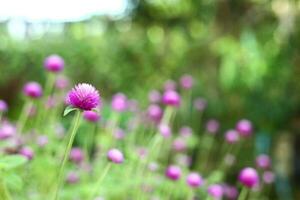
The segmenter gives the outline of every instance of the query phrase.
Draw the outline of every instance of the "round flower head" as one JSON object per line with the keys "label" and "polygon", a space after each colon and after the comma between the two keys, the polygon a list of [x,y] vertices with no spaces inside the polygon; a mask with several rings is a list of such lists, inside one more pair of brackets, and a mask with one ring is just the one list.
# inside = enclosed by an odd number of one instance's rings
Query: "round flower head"
{"label": "round flower head", "polygon": [[180,179],[181,175],[181,171],[180,167],[174,165],[170,165],[172,166],[169,166],[165,172],[166,177],[167,177],[172,180],[176,181],[176,180]]}
{"label": "round flower head", "polygon": [[29,147],[24,147],[20,150],[19,154],[23,156],[29,160],[31,160],[33,158],[34,154],[33,150]]}
{"label": "round flower head", "polygon": [[154,90],[150,91],[150,92],[148,96],[150,102],[153,103],[159,103],[161,99],[161,95],[159,91],[155,90]]}
{"label": "round flower head", "polygon": [[99,105],[100,101],[100,98],[99,93],[92,85],[84,83],[82,83],[77,85],[68,93],[67,102],[68,104],[76,108],[78,108],[84,110],[91,110],[95,108]]}
{"label": "round flower head", "polygon": [[225,134],[225,138],[227,143],[232,144],[238,142],[239,138],[239,135],[237,131],[235,130],[228,130]]}
{"label": "round flower head", "polygon": [[186,141],[182,138],[177,138],[173,141],[172,146],[174,150],[179,152],[182,151],[186,150],[187,146]]}
{"label": "round flower head", "polygon": [[114,163],[119,164],[123,162],[124,161],[124,157],[121,151],[117,149],[110,149],[107,154],[107,156],[108,160],[109,160]]}
{"label": "round flower head", "polygon": [[0,140],[2,140],[12,137],[14,134],[15,136],[16,130],[16,128],[12,125],[9,123],[3,123],[1,127],[0,128]]}
{"label": "round flower head", "polygon": [[46,135],[42,135],[37,138],[37,142],[38,146],[43,147],[48,144],[48,137]]}
{"label": "round flower head", "polygon": [[194,106],[196,110],[201,111],[205,110],[205,109],[207,105],[207,101],[204,99],[200,97],[194,100]]}
{"label": "round flower head", "polygon": [[66,181],[70,184],[74,184],[78,182],[79,181],[79,177],[77,173],[74,171],[72,171],[68,173],[66,179]]}
{"label": "round flower head", "polygon": [[193,84],[193,77],[190,75],[186,75],[188,74],[184,75],[183,75],[180,80],[181,87],[185,89],[189,89],[192,88]]}
{"label": "round flower head", "polygon": [[271,160],[269,156],[264,154],[262,154],[258,156],[257,155],[256,162],[257,167],[264,169],[266,169],[270,167],[271,165]]}
{"label": "round flower head", "polygon": [[239,177],[239,181],[245,186],[249,188],[252,188],[258,185],[259,183],[259,177],[257,171],[255,169],[248,167],[246,168],[245,168],[240,172]]}
{"label": "round flower head", "polygon": [[172,80],[167,80],[164,85],[164,87],[165,91],[170,90],[176,90],[176,82]]}
{"label": "round flower head", "polygon": [[76,147],[75,147],[71,149],[70,156],[70,160],[77,164],[82,162],[84,158],[84,154],[82,150],[80,148]]}
{"label": "round flower head", "polygon": [[120,128],[116,128],[113,133],[115,139],[120,140],[124,138],[125,137],[125,133],[123,129]]}
{"label": "round flower head", "polygon": [[168,125],[164,124],[160,124],[159,127],[159,131],[162,136],[166,138],[170,137],[172,133],[170,127]]}
{"label": "round flower head", "polygon": [[181,136],[186,137],[190,137],[192,134],[192,129],[191,128],[187,126],[185,126],[181,127],[181,129],[179,131]]}
{"label": "round flower head", "polygon": [[236,130],[241,134],[239,135],[244,136],[246,137],[251,135],[252,133],[252,123],[248,120],[244,119],[242,120],[241,120],[237,123],[236,128]]}
{"label": "round flower head", "polygon": [[2,112],[2,113],[7,111],[8,109],[7,103],[3,100],[0,100],[0,112]]}
{"label": "round flower head", "polygon": [[30,83],[26,83],[23,89],[23,93],[27,96],[36,99],[34,98],[38,98],[41,97],[43,92],[42,93],[42,88],[39,83],[35,82],[28,82]]}
{"label": "round flower head", "polygon": [[263,174],[263,180],[266,184],[270,184],[274,182],[275,178],[275,176],[273,172],[269,171],[265,171]]}
{"label": "round flower head", "polygon": [[67,77],[63,76],[58,76],[55,83],[55,87],[58,89],[62,89],[60,90],[67,88],[69,85],[69,81]]}
{"label": "round flower head", "polygon": [[176,91],[172,90],[168,90],[166,91],[165,91],[163,96],[162,101],[165,105],[178,107],[180,106],[181,100],[180,96]]}
{"label": "round flower head", "polygon": [[118,112],[122,112],[126,110],[128,106],[127,98],[124,94],[120,93],[118,93],[113,96],[111,106],[112,104],[112,109]]}
{"label": "round flower head", "polygon": [[236,187],[232,186],[225,186],[224,190],[225,190],[224,192],[227,199],[232,200],[233,200],[237,199],[238,195],[238,191]]}
{"label": "round flower head", "polygon": [[206,129],[208,133],[212,134],[216,134],[219,129],[219,122],[217,120],[213,119],[212,119],[208,121],[206,125]]}
{"label": "round flower head", "polygon": [[44,62],[44,66],[48,71],[56,73],[62,71],[64,67],[64,61],[60,56],[56,55],[50,55],[50,56],[46,58]]}
{"label": "round flower head", "polygon": [[100,116],[97,112],[93,111],[84,111],[83,114],[84,119],[90,122],[98,122],[100,118]]}
{"label": "round flower head", "polygon": [[147,112],[148,117],[155,122],[159,122],[161,120],[163,112],[161,108],[157,105],[155,104],[153,104],[149,106]]}
{"label": "round flower head", "polygon": [[203,178],[197,173],[193,172],[191,173],[187,176],[187,177],[186,181],[189,186],[193,188],[201,187],[200,186],[204,184]]}
{"label": "round flower head", "polygon": [[209,195],[213,197],[213,198],[217,200],[222,199],[223,193],[223,189],[221,185],[217,184],[212,184],[214,185],[210,185],[208,188],[208,190],[207,190]]}

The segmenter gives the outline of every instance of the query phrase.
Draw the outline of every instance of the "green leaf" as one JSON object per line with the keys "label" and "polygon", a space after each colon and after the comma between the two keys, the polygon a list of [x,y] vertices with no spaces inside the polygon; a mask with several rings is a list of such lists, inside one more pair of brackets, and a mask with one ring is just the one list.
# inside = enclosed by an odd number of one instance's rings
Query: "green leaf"
{"label": "green leaf", "polygon": [[5,176],[5,180],[9,188],[15,190],[21,190],[23,187],[23,181],[20,176],[17,176],[19,175],[12,173],[7,174]]}
{"label": "green leaf", "polygon": [[27,160],[24,156],[18,155],[8,155],[10,156],[5,156],[1,158],[0,159],[0,169],[7,170],[9,170],[20,166],[26,163],[27,161]]}
{"label": "green leaf", "polygon": [[64,111],[63,116],[65,116],[69,114],[69,113],[73,111],[78,110],[78,109],[71,106],[67,106]]}

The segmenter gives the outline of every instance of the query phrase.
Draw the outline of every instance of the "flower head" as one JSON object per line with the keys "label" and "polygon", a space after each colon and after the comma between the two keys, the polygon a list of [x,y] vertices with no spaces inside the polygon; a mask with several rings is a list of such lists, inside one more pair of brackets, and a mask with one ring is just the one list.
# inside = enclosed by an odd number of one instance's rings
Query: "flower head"
{"label": "flower head", "polygon": [[266,169],[270,167],[271,165],[271,160],[269,156],[264,154],[262,154],[258,156],[257,155],[256,162],[257,167],[264,169]]}
{"label": "flower head", "polygon": [[48,71],[56,73],[62,71],[64,67],[64,61],[60,56],[56,55],[50,55],[50,56],[46,58],[44,62],[44,66]]}
{"label": "flower head", "polygon": [[32,149],[29,147],[24,147],[20,150],[19,154],[23,156],[29,160],[30,160],[34,157],[34,153]]}
{"label": "flower head", "polygon": [[194,103],[194,108],[199,111],[201,111],[205,110],[205,109],[207,106],[207,102],[204,98],[198,97],[198,98],[194,100],[193,105]]}
{"label": "flower head", "polygon": [[224,187],[224,193],[227,199],[231,200],[235,200],[238,196],[238,191],[236,187],[227,185]]}
{"label": "flower head", "polygon": [[228,130],[225,134],[225,138],[227,143],[232,144],[238,142],[239,138],[239,135],[237,131],[235,130]]}
{"label": "flower head", "polygon": [[126,110],[128,106],[128,103],[127,98],[124,94],[120,93],[118,93],[114,95],[112,99],[111,106],[112,104],[112,109],[118,112],[122,112]]}
{"label": "flower head", "polygon": [[271,171],[265,171],[263,174],[263,180],[266,184],[270,184],[274,182],[275,178],[275,174]]}
{"label": "flower head", "polygon": [[176,82],[172,80],[167,80],[164,85],[164,87],[165,91],[170,90],[176,90]]}
{"label": "flower head", "polygon": [[206,125],[206,129],[208,133],[212,134],[216,134],[219,129],[219,125],[220,126],[218,121],[214,119],[212,119],[208,121]]}
{"label": "flower head", "polygon": [[159,128],[159,131],[162,136],[166,138],[170,137],[172,133],[171,130],[171,128],[166,124],[160,124],[158,128]]}
{"label": "flower head", "polygon": [[38,146],[43,147],[48,144],[48,137],[46,135],[42,135],[37,138],[37,142]]}
{"label": "flower head", "polygon": [[83,161],[84,157],[84,155],[83,151],[79,148],[77,147],[75,147],[71,149],[70,156],[70,160],[77,164]]}
{"label": "flower head", "polygon": [[246,168],[245,168],[240,172],[239,176],[239,180],[243,185],[247,187],[252,188],[258,185],[259,183],[259,177],[257,171],[255,169],[248,167]]}
{"label": "flower head", "polygon": [[84,111],[83,114],[84,119],[90,122],[98,122],[100,118],[100,116],[97,112],[93,111],[89,111],[91,110],[87,111]]}
{"label": "flower head", "polygon": [[39,83],[35,82],[30,82],[26,83],[23,89],[23,93],[27,96],[35,99],[41,97],[43,92],[42,89],[42,88]]}
{"label": "flower head", "polygon": [[71,171],[67,174],[66,181],[70,184],[74,184],[78,182],[79,180],[78,172],[77,174],[75,171]]}
{"label": "flower head", "polygon": [[69,85],[69,79],[67,77],[63,76],[58,76],[55,83],[55,87],[59,89],[64,89],[68,87]]}
{"label": "flower head", "polygon": [[186,74],[182,76],[180,80],[181,87],[185,89],[189,89],[192,88],[193,84],[193,77],[190,75]]}
{"label": "flower head", "polygon": [[6,112],[8,109],[7,103],[3,100],[0,100],[0,112]]}
{"label": "flower head", "polygon": [[155,122],[159,122],[161,120],[163,112],[161,108],[157,105],[155,104],[151,104],[148,108],[147,113],[148,117]]}
{"label": "flower head", "polygon": [[163,96],[162,101],[165,105],[179,107],[181,102],[181,98],[179,94],[174,90],[169,90],[165,91]]}
{"label": "flower head", "polygon": [[187,177],[186,181],[189,186],[193,188],[196,188],[202,185],[203,185],[204,182],[203,179],[200,174],[196,173],[197,172],[194,172],[190,173]]}
{"label": "flower head", "polygon": [[236,130],[241,134],[239,135],[246,137],[251,135],[252,133],[252,125],[251,121],[250,121],[246,119],[242,119],[244,120],[240,120],[237,124],[236,126]]}
{"label": "flower head", "polygon": [[159,91],[155,90],[153,90],[149,92],[148,98],[151,103],[159,103],[161,99],[161,95]]}
{"label": "flower head", "polygon": [[165,172],[166,177],[167,177],[172,180],[176,181],[176,180],[180,179],[181,175],[181,171],[180,167],[179,167],[175,165],[170,165],[172,166],[169,166]]}
{"label": "flower head", "polygon": [[180,135],[186,138],[186,137],[190,137],[192,135],[193,131],[190,127],[186,126],[182,126],[184,127],[181,127],[179,131]]}
{"label": "flower head", "polygon": [[67,99],[67,103],[72,106],[83,110],[91,110],[99,105],[100,101],[100,99],[99,92],[91,85],[86,83],[82,83],[77,85],[68,93]]}
{"label": "flower head", "polygon": [[107,154],[107,156],[108,160],[109,160],[114,163],[119,164],[123,162],[124,161],[124,157],[121,151],[117,149],[110,149]]}
{"label": "flower head", "polygon": [[7,123],[3,123],[0,128],[0,140],[2,140],[12,137],[14,134],[15,136],[16,130],[15,126],[11,125],[13,124]]}
{"label": "flower head", "polygon": [[217,184],[212,184],[214,185],[210,185],[208,188],[208,190],[207,190],[209,195],[213,197],[213,198],[217,200],[222,199],[223,193],[223,189],[221,185]]}

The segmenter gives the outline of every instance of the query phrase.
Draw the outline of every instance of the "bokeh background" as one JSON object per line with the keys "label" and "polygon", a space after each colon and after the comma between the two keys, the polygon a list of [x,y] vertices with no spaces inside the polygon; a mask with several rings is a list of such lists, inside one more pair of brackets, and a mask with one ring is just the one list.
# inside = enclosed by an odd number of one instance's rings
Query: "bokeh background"
{"label": "bokeh background", "polygon": [[12,110],[9,115],[15,119],[22,104],[20,91],[25,81],[32,80],[44,83],[46,74],[43,67],[43,59],[50,54],[57,53],[65,59],[66,64],[65,73],[74,82],[90,82],[98,87],[104,98],[110,98],[115,92],[122,92],[140,102],[141,107],[147,103],[147,95],[150,90],[160,88],[167,79],[178,80],[183,73],[193,74],[196,84],[193,96],[202,96],[209,102],[205,118],[216,118],[221,121],[222,131],[232,127],[239,118],[248,118],[255,124],[256,134],[256,153],[268,153],[272,155],[276,172],[278,176],[275,188],[279,199],[300,199],[300,161],[299,157],[300,147],[300,0],[127,0],[47,1],[30,0],[25,2],[9,1],[11,2],[0,1],[0,97],[10,103]]}

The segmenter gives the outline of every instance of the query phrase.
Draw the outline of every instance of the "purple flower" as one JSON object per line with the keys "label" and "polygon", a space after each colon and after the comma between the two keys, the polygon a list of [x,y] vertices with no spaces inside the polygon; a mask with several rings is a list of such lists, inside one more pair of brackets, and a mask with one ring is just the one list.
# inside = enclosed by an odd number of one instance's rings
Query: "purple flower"
{"label": "purple flower", "polygon": [[208,188],[208,190],[207,190],[209,195],[213,197],[213,198],[217,200],[222,199],[223,193],[223,189],[221,185],[217,184],[212,184],[214,185],[210,185]]}
{"label": "purple flower", "polygon": [[164,87],[165,91],[170,90],[176,90],[176,82],[172,80],[167,80],[164,85]]}
{"label": "purple flower", "polygon": [[214,119],[212,119],[208,121],[206,125],[206,129],[208,133],[212,134],[216,134],[219,129],[219,125],[220,126],[218,121]]}
{"label": "purple flower", "polygon": [[181,98],[179,94],[176,91],[172,90],[168,90],[166,91],[165,91],[163,96],[162,101],[165,105],[179,107],[181,102]]}
{"label": "purple flower", "polygon": [[0,100],[0,112],[6,112],[8,109],[7,103],[3,100]]}
{"label": "purple flower", "polygon": [[207,106],[207,101],[203,98],[200,97],[194,100],[194,106],[196,110],[201,111],[205,110],[205,109]]}
{"label": "purple flower", "polygon": [[107,154],[107,156],[108,160],[109,160],[114,163],[119,164],[123,162],[124,161],[124,157],[121,151],[117,149],[110,149]]}
{"label": "purple flower", "polygon": [[46,58],[44,62],[44,66],[48,71],[56,73],[62,71],[64,67],[64,61],[60,56],[56,55],[50,55],[50,56]]}
{"label": "purple flower", "polygon": [[170,180],[174,180],[175,181],[179,179],[180,179],[181,175],[181,171],[180,167],[174,165],[170,165],[172,166],[169,166],[165,172],[166,177],[170,179]]}
{"label": "purple flower", "polygon": [[12,137],[14,134],[15,136],[16,131],[16,127],[9,123],[3,123],[1,127],[0,128],[0,140],[2,140]]}
{"label": "purple flower", "polygon": [[180,80],[181,87],[185,89],[189,89],[192,88],[193,84],[193,77],[190,75],[186,74],[182,76]]}
{"label": "purple flower", "polygon": [[186,142],[183,138],[177,138],[173,141],[172,146],[174,150],[179,152],[182,151],[186,150],[187,147]]}
{"label": "purple flower", "polygon": [[112,99],[111,106],[112,104],[112,109],[116,111],[117,112],[122,112],[126,110],[128,106],[127,98],[124,94],[120,93],[118,93],[114,95]]}
{"label": "purple flower", "polygon": [[249,167],[242,169],[239,175],[239,180],[243,185],[247,187],[252,188],[258,185],[259,183],[259,177],[257,171],[254,169]]}
{"label": "purple flower", "polygon": [[120,128],[116,128],[113,133],[113,134],[115,138],[115,139],[120,140],[124,138],[125,137],[125,133],[123,129]]}
{"label": "purple flower", "polygon": [[262,154],[258,156],[257,155],[256,162],[257,167],[264,169],[266,169],[270,167],[271,165],[271,160],[269,156],[264,154]]}
{"label": "purple flower", "polygon": [[163,112],[161,108],[157,105],[155,104],[153,104],[149,106],[147,112],[148,117],[152,120],[157,123],[158,122],[161,120]]}
{"label": "purple flower", "polygon": [[150,92],[148,96],[150,102],[153,103],[159,103],[161,99],[161,95],[159,91],[155,90],[154,90],[150,91]]}
{"label": "purple flower", "polygon": [[100,101],[100,98],[99,93],[92,85],[84,83],[82,83],[77,85],[68,93],[67,102],[68,104],[76,108],[78,108],[84,110],[91,110],[95,108],[99,105]]}
{"label": "purple flower", "polygon": [[181,127],[181,129],[179,131],[180,135],[184,137],[190,137],[191,136],[193,131],[192,130],[191,128],[187,126],[185,126]]}
{"label": "purple flower", "polygon": [[69,85],[69,81],[67,77],[63,76],[58,76],[55,83],[55,87],[59,89],[64,89],[68,87]]}
{"label": "purple flower", "polygon": [[71,149],[70,156],[70,160],[74,162],[75,163],[79,164],[80,163],[84,160],[84,155],[83,151],[79,148],[77,147],[75,147]]}
{"label": "purple flower", "polygon": [[160,124],[159,127],[159,131],[162,136],[166,138],[170,137],[172,133],[170,127],[168,125],[164,124]]}
{"label": "purple flower", "polygon": [[97,112],[93,111],[84,111],[83,114],[84,119],[90,122],[98,122],[100,118],[100,116]]}
{"label": "purple flower", "polygon": [[42,135],[37,138],[37,142],[38,146],[43,147],[48,144],[48,137],[46,135]]}
{"label": "purple flower", "polygon": [[200,186],[204,183],[203,179],[200,174],[193,172],[191,173],[187,176],[187,177],[186,181],[189,186],[193,188],[201,187]]}
{"label": "purple flower", "polygon": [[42,89],[39,83],[35,82],[30,82],[26,83],[23,89],[23,93],[27,96],[35,99],[41,97],[43,92],[42,93]]}
{"label": "purple flower", "polygon": [[34,154],[33,150],[29,147],[24,147],[20,150],[19,154],[23,156],[29,160],[31,160],[33,158]]}
{"label": "purple flower", "polygon": [[235,130],[228,130],[225,134],[226,143],[227,141],[230,145],[231,144],[235,143],[239,141],[239,135],[237,131]]}
{"label": "purple flower", "polygon": [[72,171],[68,173],[66,179],[66,181],[70,184],[74,184],[78,182],[79,181],[79,177],[77,173],[74,171]]}
{"label": "purple flower", "polygon": [[263,174],[263,180],[266,184],[270,184],[274,182],[275,178],[275,174],[271,171],[265,171]]}
{"label": "purple flower", "polygon": [[236,126],[236,130],[241,134],[239,135],[246,137],[251,135],[252,133],[252,125],[251,121],[250,121],[246,119],[242,119],[244,120],[240,120],[237,124]]}
{"label": "purple flower", "polygon": [[237,199],[238,193],[238,192],[237,188],[233,186],[228,186],[228,185],[224,187],[224,191],[226,198],[230,200],[234,200]]}

